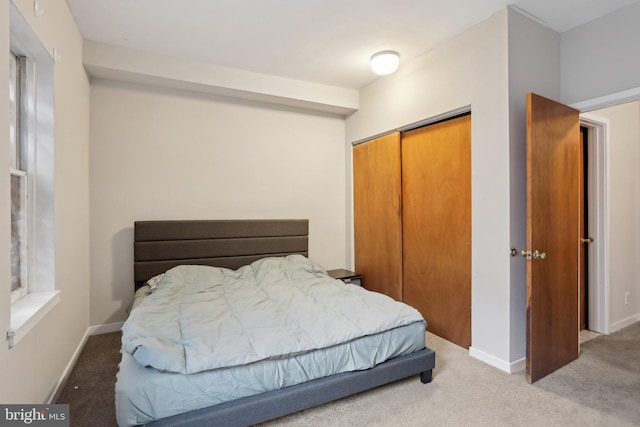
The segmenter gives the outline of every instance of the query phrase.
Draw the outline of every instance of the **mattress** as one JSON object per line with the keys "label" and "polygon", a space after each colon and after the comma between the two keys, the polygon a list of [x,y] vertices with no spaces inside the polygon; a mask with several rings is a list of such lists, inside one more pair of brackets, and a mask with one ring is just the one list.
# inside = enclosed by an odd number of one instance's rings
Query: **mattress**
{"label": "mattress", "polygon": [[207,371],[188,375],[160,372],[153,368],[143,367],[127,352],[123,352],[116,383],[116,404],[118,425],[122,427],[136,425],[233,400],[343,372],[367,369],[394,357],[415,352],[425,347],[425,323],[415,323],[339,345],[286,359],[274,359],[231,368]]}
{"label": "mattress", "polygon": [[[138,304],[123,328],[123,351],[116,386],[117,421],[121,427],[135,425],[343,372],[368,369],[391,358],[421,350],[425,347],[425,322],[414,309],[383,296],[329,278],[323,270],[302,256],[295,255],[283,259],[260,261],[235,272],[192,266],[170,270],[158,286],[159,290]],[[228,331],[233,329],[238,338],[230,338]],[[219,331],[215,336],[206,331]]]}

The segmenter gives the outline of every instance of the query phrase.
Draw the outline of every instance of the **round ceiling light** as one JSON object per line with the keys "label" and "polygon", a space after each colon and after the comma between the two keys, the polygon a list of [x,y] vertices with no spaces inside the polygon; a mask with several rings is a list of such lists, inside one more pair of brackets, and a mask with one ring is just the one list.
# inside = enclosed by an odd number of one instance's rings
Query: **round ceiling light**
{"label": "round ceiling light", "polygon": [[373,72],[379,75],[386,75],[391,74],[397,70],[399,65],[399,56],[397,52],[391,51],[384,51],[374,54],[371,58],[371,67]]}

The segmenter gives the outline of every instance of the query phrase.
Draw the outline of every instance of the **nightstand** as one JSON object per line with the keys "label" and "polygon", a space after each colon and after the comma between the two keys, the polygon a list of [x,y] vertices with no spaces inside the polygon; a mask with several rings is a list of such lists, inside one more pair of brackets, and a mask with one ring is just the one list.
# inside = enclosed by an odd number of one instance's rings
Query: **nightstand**
{"label": "nightstand", "polygon": [[332,270],[328,270],[327,272],[332,278],[341,280],[346,283],[354,284],[355,285],[362,286],[362,275],[359,274],[352,271],[347,270],[343,269],[336,269]]}

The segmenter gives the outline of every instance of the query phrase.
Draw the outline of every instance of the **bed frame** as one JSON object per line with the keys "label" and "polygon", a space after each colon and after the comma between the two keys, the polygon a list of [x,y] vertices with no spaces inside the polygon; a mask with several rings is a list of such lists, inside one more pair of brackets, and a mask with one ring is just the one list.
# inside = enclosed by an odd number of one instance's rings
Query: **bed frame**
{"label": "bed frame", "polygon": [[[304,219],[287,220],[219,220],[145,221],[134,222],[134,280],[137,288],[150,278],[180,264],[201,264],[235,269],[264,257],[297,254],[308,256],[308,220]],[[371,369],[338,374],[236,400],[158,420],[148,425],[157,426],[194,426],[207,425],[246,426],[270,420],[418,374],[422,383],[430,383],[435,362],[435,352],[425,347],[420,351],[391,359]]]}

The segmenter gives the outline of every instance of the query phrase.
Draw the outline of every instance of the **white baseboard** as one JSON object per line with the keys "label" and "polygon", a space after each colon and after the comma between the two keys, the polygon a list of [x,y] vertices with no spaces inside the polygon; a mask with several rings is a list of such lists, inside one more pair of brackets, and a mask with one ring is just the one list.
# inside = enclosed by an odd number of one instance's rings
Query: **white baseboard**
{"label": "white baseboard", "polygon": [[93,326],[88,328],[74,352],[61,377],[49,398],[47,400],[47,404],[51,404],[57,401],[76,363],[90,336],[114,332],[120,331],[124,322],[118,322],[116,323]]}
{"label": "white baseboard", "polygon": [[89,337],[89,329],[87,329],[71,358],[64,370],[62,375],[52,393],[47,400],[47,404],[51,404],[56,402],[62,391],[69,377],[71,372],[77,361]]}
{"label": "white baseboard", "polygon": [[88,331],[90,336],[120,331],[124,323],[125,322],[115,322],[117,323],[106,324],[93,326],[89,327]]}
{"label": "white baseboard", "polygon": [[514,362],[510,362],[510,369],[509,373],[515,373],[523,371],[526,369],[526,357],[524,357]]}
{"label": "white baseboard", "polygon": [[524,358],[518,360],[514,362],[508,362],[486,353],[473,347],[469,347],[469,355],[490,365],[510,374],[524,370],[526,365],[526,359]]}
{"label": "white baseboard", "polygon": [[613,333],[637,322],[640,321],[640,313],[637,313],[627,318],[610,324],[609,329],[609,333]]}
{"label": "white baseboard", "polygon": [[[509,373],[514,373],[522,371],[526,369],[526,358],[522,358],[513,362],[507,362],[493,356],[470,346],[469,351],[469,355],[503,371]],[[640,312],[639,314],[635,314],[620,321],[610,324],[609,333],[615,332],[640,321]]]}

